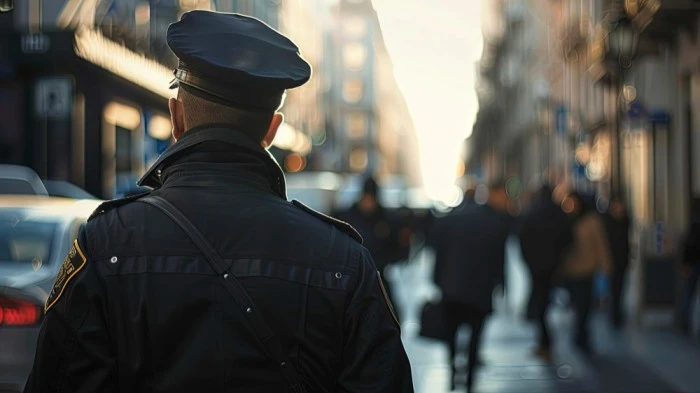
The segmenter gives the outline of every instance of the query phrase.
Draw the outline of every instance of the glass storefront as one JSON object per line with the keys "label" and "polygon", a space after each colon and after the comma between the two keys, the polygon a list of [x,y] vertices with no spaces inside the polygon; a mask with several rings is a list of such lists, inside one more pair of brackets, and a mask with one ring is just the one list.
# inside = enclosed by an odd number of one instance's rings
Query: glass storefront
{"label": "glass storefront", "polygon": [[671,218],[669,202],[677,198],[670,189],[669,140],[669,129],[667,119],[652,119],[628,123],[623,127],[621,136],[622,146],[622,170],[624,190],[628,198],[632,217],[640,236],[640,240],[645,254],[658,255],[665,255],[671,252],[673,246],[666,232]]}

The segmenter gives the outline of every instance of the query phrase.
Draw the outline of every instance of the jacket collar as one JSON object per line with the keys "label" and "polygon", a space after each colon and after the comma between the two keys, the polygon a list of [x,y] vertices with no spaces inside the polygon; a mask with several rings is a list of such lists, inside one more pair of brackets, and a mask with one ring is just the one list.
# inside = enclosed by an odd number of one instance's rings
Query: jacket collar
{"label": "jacket collar", "polygon": [[281,168],[270,152],[254,142],[246,135],[240,131],[223,126],[209,125],[194,128],[188,131],[174,144],[161,154],[154,164],[150,167],[138,182],[138,186],[145,186],[157,189],[163,185],[163,178],[162,173],[173,161],[175,157],[201,143],[211,141],[225,143],[244,149],[257,155],[262,159],[271,173],[270,184],[273,190],[283,198],[287,200],[285,176]]}

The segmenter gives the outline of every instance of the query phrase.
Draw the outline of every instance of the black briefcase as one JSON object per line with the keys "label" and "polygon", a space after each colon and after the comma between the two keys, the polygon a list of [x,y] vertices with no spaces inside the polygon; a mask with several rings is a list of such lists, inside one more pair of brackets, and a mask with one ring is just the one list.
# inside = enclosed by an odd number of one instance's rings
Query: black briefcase
{"label": "black briefcase", "polygon": [[447,330],[446,317],[446,312],[444,304],[440,301],[438,302],[427,302],[422,309],[421,318],[420,336],[450,343]]}

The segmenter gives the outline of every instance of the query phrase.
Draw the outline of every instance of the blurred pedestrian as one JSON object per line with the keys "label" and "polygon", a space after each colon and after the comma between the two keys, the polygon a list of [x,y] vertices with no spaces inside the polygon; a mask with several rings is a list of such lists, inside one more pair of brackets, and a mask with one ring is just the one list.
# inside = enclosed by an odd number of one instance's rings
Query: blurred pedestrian
{"label": "blurred pedestrian", "polygon": [[82,229],[63,265],[46,304],[34,365],[25,392],[358,392],[413,392],[410,366],[402,344],[399,328],[373,262],[355,229],[286,198],[284,174],[268,150],[284,117],[279,113],[285,90],[305,84],[312,71],[293,42],[257,19],[237,14],[190,11],[168,29],[167,42],[180,61],[176,74],[177,97],[168,100],[176,143],[164,152],[138,183],[155,189],[147,196],[139,195],[102,204]]}
{"label": "blurred pedestrian", "polygon": [[686,280],[685,291],[681,311],[681,328],[686,335],[691,329],[693,322],[692,308],[698,285],[700,278],[700,198],[694,198],[692,205],[692,221],[685,240],[682,263],[683,263],[683,274]]}
{"label": "blurred pedestrian", "polygon": [[379,186],[374,176],[368,176],[364,179],[362,192],[357,201],[347,210],[333,212],[331,215],[352,225],[361,235],[363,239],[363,244],[370,252],[382,277],[382,281],[389,295],[393,296],[393,290],[390,282],[386,277],[387,267],[397,261],[397,255],[399,250],[400,229],[396,222],[379,200]]}
{"label": "blurred pedestrian", "polygon": [[572,193],[563,202],[565,211],[571,214],[573,221],[573,246],[567,253],[562,269],[563,275],[571,295],[571,301],[576,313],[575,344],[585,354],[591,354],[590,340],[588,326],[592,304],[594,277],[599,273],[610,274],[613,267],[611,252],[605,234],[605,228],[604,223],[592,200],[577,193]]}
{"label": "blurred pedestrian", "polygon": [[624,321],[622,307],[622,295],[625,276],[629,263],[630,246],[629,242],[630,220],[624,198],[620,195],[613,195],[610,199],[608,207],[604,216],[605,220],[607,234],[613,262],[611,297],[611,317],[613,326],[618,329],[623,326]]}
{"label": "blurred pedestrian", "polygon": [[554,201],[553,188],[548,184],[544,184],[536,194],[531,204],[521,217],[517,232],[520,242],[522,255],[531,275],[532,289],[528,303],[527,311],[528,319],[537,320],[539,327],[539,336],[536,354],[546,361],[551,361],[551,339],[546,319],[555,272],[562,261],[566,251],[572,245],[573,237],[571,224],[569,219],[559,204]]}
{"label": "blurred pedestrian", "polygon": [[459,327],[464,324],[471,326],[471,334],[468,353],[467,382],[467,391],[472,391],[481,337],[485,321],[492,310],[492,298],[495,287],[502,282],[506,240],[510,232],[510,221],[505,212],[508,200],[504,181],[497,181],[489,189],[486,203],[465,209],[456,209],[442,219],[441,226],[442,236],[436,239],[434,246],[436,254],[436,271],[435,280],[442,293],[447,334],[450,341],[452,372],[452,387],[453,391],[458,370],[455,360],[458,354],[458,348],[454,338]]}
{"label": "blurred pedestrian", "polygon": [[402,206],[390,215],[390,221],[393,233],[392,238],[395,245],[389,259],[393,263],[408,262],[411,257],[411,248],[414,242],[419,243],[424,240],[425,233],[426,217],[420,217],[414,210],[407,206]]}
{"label": "blurred pedestrian", "polygon": [[[463,199],[461,203],[450,210],[447,214],[441,213],[434,218],[427,237],[426,245],[437,252],[439,246],[442,253],[447,252],[447,247],[445,247],[445,243],[450,241],[453,237],[451,231],[453,230],[452,225],[455,220],[461,220],[461,218],[455,219],[455,217],[462,217],[469,209],[481,206],[476,200],[476,186],[470,186],[465,190]],[[433,273],[433,278],[435,279],[443,274],[442,270],[449,264],[439,261],[437,257]],[[445,259],[443,256],[439,259]]]}
{"label": "blurred pedestrian", "polygon": [[476,187],[468,187],[464,193],[463,200],[461,204],[462,207],[472,207],[476,205],[477,205],[475,197],[476,193]]}

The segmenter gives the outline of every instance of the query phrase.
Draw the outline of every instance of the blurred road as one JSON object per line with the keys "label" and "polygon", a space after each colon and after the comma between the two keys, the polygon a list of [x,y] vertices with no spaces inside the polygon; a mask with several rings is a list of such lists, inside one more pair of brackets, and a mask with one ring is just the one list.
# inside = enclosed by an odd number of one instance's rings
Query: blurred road
{"label": "blurred road", "polygon": [[[522,308],[528,289],[528,278],[512,242],[510,242],[506,278],[510,291],[507,302],[503,297],[495,297],[496,310],[487,323],[481,354],[483,366],[477,370],[475,393],[546,393],[550,392],[655,393],[700,393],[700,347],[671,331],[655,330],[615,332],[609,325],[603,314],[593,317],[593,338],[597,354],[585,359],[570,345],[568,336],[573,316],[564,306],[553,306],[548,319],[554,327],[556,347],[552,365],[546,365],[533,355],[536,331],[533,325],[522,320],[515,311]],[[436,294],[430,280],[432,257],[428,252],[411,263],[389,272],[389,276],[397,283],[393,285],[396,306],[401,311],[405,346],[412,363],[416,393],[444,393],[449,391],[449,377],[448,348],[441,343],[418,337],[419,312],[424,300]],[[466,346],[469,331],[465,328],[457,337]]]}

